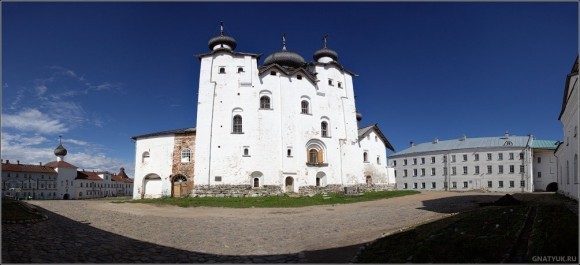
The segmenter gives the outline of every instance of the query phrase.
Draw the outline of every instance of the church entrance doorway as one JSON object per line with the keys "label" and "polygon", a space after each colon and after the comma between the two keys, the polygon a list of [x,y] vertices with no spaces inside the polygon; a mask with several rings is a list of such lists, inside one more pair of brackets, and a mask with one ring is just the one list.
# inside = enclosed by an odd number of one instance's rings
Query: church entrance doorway
{"label": "church entrance doorway", "polygon": [[180,174],[173,177],[172,180],[173,185],[172,186],[172,197],[179,197],[186,196],[188,192],[188,187],[187,178]]}
{"label": "church entrance doorway", "polygon": [[160,198],[162,195],[162,181],[160,176],[156,174],[150,174],[145,177],[143,181],[143,185],[144,189],[142,197],[145,198]]}
{"label": "church entrance doorway", "polygon": [[366,176],[366,184],[367,186],[371,186],[372,184],[372,177],[370,176]]}
{"label": "church entrance doorway", "polygon": [[68,193],[63,196],[63,200],[67,200],[71,197],[70,196]]}
{"label": "church entrance doorway", "polygon": [[285,191],[288,192],[292,192],[294,191],[293,186],[293,178],[291,177],[287,177],[285,180]]}

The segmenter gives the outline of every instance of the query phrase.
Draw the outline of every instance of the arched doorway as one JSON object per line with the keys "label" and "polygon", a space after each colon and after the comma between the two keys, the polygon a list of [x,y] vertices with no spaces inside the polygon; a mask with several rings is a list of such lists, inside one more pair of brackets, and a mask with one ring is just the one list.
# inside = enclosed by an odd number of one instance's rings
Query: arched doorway
{"label": "arched doorway", "polygon": [[285,180],[285,191],[288,192],[292,192],[294,191],[293,184],[293,178],[291,177],[287,177]]}
{"label": "arched doorway", "polygon": [[318,172],[316,175],[316,183],[315,183],[317,187],[326,186],[326,174],[323,172]]}
{"label": "arched doorway", "polygon": [[184,175],[178,174],[179,175],[175,175],[172,179],[172,197],[179,197],[186,196],[188,192],[188,188],[187,179]]}
{"label": "arched doorway", "polygon": [[252,188],[259,188],[262,184],[263,186],[263,174],[259,171],[254,171],[250,176],[251,184]]}
{"label": "arched doorway", "polygon": [[143,183],[143,197],[146,198],[160,198],[162,195],[162,181],[160,176],[156,174],[149,174],[144,178]]}
{"label": "arched doorway", "polygon": [[550,183],[546,188],[546,191],[550,192],[554,192],[558,191],[558,184],[555,182]]}
{"label": "arched doorway", "polygon": [[63,200],[69,200],[70,198],[70,196],[67,192],[65,195],[64,193]]}
{"label": "arched doorway", "polygon": [[366,184],[367,186],[371,186],[372,184],[372,177],[370,176],[366,176]]}

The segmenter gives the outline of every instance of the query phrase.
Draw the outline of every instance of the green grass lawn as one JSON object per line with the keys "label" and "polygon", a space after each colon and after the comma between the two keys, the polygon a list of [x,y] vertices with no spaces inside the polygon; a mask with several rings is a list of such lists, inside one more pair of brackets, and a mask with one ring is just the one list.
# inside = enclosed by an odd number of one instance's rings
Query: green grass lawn
{"label": "green grass lawn", "polygon": [[390,198],[415,194],[420,193],[416,191],[381,191],[379,192],[368,192],[358,196],[347,196],[331,193],[326,196],[321,195],[296,197],[281,196],[261,197],[227,197],[179,198],[169,198],[131,200],[113,201],[113,203],[148,203],[158,205],[174,205],[182,207],[201,207],[199,206],[214,207],[243,208],[259,207],[266,208],[279,208],[300,207],[318,205],[341,204],[352,203]]}

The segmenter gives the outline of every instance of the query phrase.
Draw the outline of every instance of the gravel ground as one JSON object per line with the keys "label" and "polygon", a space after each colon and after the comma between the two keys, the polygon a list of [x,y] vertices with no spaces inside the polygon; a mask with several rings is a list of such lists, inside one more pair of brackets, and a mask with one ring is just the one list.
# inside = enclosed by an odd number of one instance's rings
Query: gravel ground
{"label": "gravel ground", "polygon": [[202,207],[194,208],[184,208],[173,206],[157,206],[146,204],[114,204],[104,200],[58,201],[31,201],[40,211],[49,216],[49,220],[35,224],[16,224],[2,225],[2,262],[117,262],[178,263],[249,262],[258,263],[297,262],[349,262],[360,245],[401,229],[431,220],[441,218],[449,214],[477,208],[477,202],[492,202],[505,194],[469,192],[462,193],[444,192],[425,192],[420,194],[361,203],[293,208],[261,208],[239,209]]}

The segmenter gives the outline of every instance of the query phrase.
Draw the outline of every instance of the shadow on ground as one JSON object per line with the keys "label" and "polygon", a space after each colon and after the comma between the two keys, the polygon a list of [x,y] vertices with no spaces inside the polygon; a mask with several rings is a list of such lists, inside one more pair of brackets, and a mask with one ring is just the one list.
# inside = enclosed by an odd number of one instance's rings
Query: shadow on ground
{"label": "shadow on ground", "polygon": [[418,208],[416,209],[420,209],[440,213],[454,213],[461,212],[478,208],[480,203],[490,203],[496,201],[500,198],[506,194],[500,193],[485,193],[480,195],[453,196],[431,200],[427,200],[423,201],[423,207]]}

